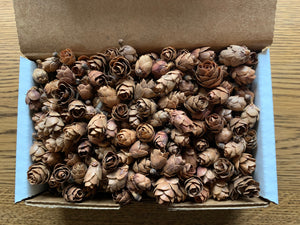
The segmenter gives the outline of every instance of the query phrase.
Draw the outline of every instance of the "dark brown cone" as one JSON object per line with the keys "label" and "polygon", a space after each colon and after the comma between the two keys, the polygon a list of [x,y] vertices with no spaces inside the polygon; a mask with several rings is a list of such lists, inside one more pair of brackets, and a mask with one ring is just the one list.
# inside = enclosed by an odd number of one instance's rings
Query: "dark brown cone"
{"label": "dark brown cone", "polygon": [[114,58],[109,62],[110,74],[111,74],[119,78],[124,78],[128,77],[128,76],[131,72],[131,68],[130,63],[125,57],[121,56],[118,56]]}
{"label": "dark brown cone", "polygon": [[117,133],[116,138],[117,142],[119,146],[124,147],[130,147],[136,140],[136,132],[134,130],[126,129],[122,129]]}
{"label": "dark brown cone", "polygon": [[191,133],[192,133],[194,128],[194,124],[192,120],[190,119],[189,118],[184,111],[178,110],[169,110],[170,119],[170,123],[174,125],[180,132],[184,134]]}
{"label": "dark brown cone", "polygon": [[66,65],[70,65],[74,64],[74,63],[76,60],[75,56],[71,49],[64,49],[66,50],[62,50],[59,55],[59,58],[60,62]]}
{"label": "dark brown cone", "polygon": [[42,161],[42,157],[45,153],[47,150],[43,144],[44,143],[35,141],[31,147],[29,153],[33,162],[40,162]]}
{"label": "dark brown cone", "polygon": [[169,121],[169,113],[165,111],[161,110],[153,114],[151,118],[150,118],[148,122],[154,127],[158,127],[162,126]]}
{"label": "dark brown cone", "polygon": [[68,181],[71,175],[71,171],[70,170],[65,164],[59,164],[61,163],[57,164],[56,164],[54,168],[51,176],[53,176],[56,182],[60,183],[64,183],[64,182]]}
{"label": "dark brown cone", "polygon": [[239,171],[244,175],[251,175],[255,170],[256,166],[256,162],[255,158],[253,158],[251,154],[246,153],[242,153],[241,157],[240,158],[236,158],[233,160],[235,165],[235,168]]}
{"label": "dark brown cone", "polygon": [[75,85],[76,83],[76,79],[75,75],[68,66],[62,66],[61,68],[57,70],[57,73],[56,78],[59,79],[60,82],[64,82],[69,84],[71,85]]}
{"label": "dark brown cone", "polygon": [[147,158],[146,157],[139,160],[135,160],[135,161],[132,168],[133,168],[133,171],[137,173],[141,173],[145,175],[149,175],[150,173],[151,167],[152,169],[151,165],[151,161]]}
{"label": "dark brown cone", "polygon": [[120,55],[120,53],[118,49],[119,48],[115,48],[111,47],[113,48],[109,48],[105,50],[104,54],[106,55],[106,59],[108,62],[112,59]]}
{"label": "dark brown cone", "polygon": [[193,79],[191,75],[185,75],[181,81],[180,82],[178,87],[180,92],[184,93],[186,97],[187,96],[188,96],[196,94],[198,90],[198,86],[194,79]]}
{"label": "dark brown cone", "polygon": [[256,52],[251,52],[248,60],[246,63],[246,65],[250,66],[254,66],[257,65],[258,61],[258,57]]}
{"label": "dark brown cone", "polygon": [[205,134],[207,129],[206,130],[206,125],[204,121],[193,121],[193,130],[192,132],[195,137],[201,137]]}
{"label": "dark brown cone", "polygon": [[251,153],[255,151],[257,147],[257,143],[256,132],[254,129],[250,129],[252,130],[249,130],[247,134],[246,134],[244,138],[246,142],[246,146],[247,152],[250,152]]}
{"label": "dark brown cone", "polygon": [[171,155],[167,161],[165,166],[163,168],[162,175],[166,176],[167,177],[172,177],[174,176],[183,169],[184,163],[185,165],[185,160],[183,160],[181,156],[177,156],[173,154],[174,155]]}
{"label": "dark brown cone", "polygon": [[239,118],[233,118],[230,122],[230,127],[234,135],[241,136],[245,135],[246,133],[247,135],[248,129],[248,124],[246,120]]}
{"label": "dark brown cone", "polygon": [[238,198],[243,196],[244,197],[252,198],[253,197],[259,197],[259,192],[260,190],[259,183],[255,181],[252,177],[253,176],[240,176],[242,177],[237,177],[232,180],[233,183],[230,186],[230,196],[232,200],[238,199]]}
{"label": "dark brown cone", "polygon": [[78,146],[78,154],[81,158],[85,158],[92,154],[92,148],[93,150],[91,142],[88,140],[83,140]]}
{"label": "dark brown cone", "polygon": [[224,127],[221,131],[221,132],[215,135],[215,141],[217,145],[218,147],[219,145],[220,144],[225,144],[227,143],[232,139],[233,135],[232,131],[226,127]]}
{"label": "dark brown cone", "polygon": [[182,157],[185,161],[187,163],[191,164],[195,170],[197,167],[197,156],[196,152],[193,148],[189,148],[182,152]]}
{"label": "dark brown cone", "polygon": [[230,96],[227,101],[226,104],[227,108],[231,109],[233,111],[239,111],[237,112],[243,111],[247,104],[244,97],[241,97],[237,95],[233,96]]}
{"label": "dark brown cone", "polygon": [[210,195],[210,189],[208,187],[204,186],[203,187],[203,188],[201,192],[199,193],[200,194],[194,197],[195,202],[199,203],[203,203],[207,201],[209,199]]}
{"label": "dark brown cone", "polygon": [[209,103],[207,98],[205,96],[201,95],[198,95],[194,96],[189,96],[184,104],[185,108],[190,112],[195,114],[205,110],[208,106]]}
{"label": "dark brown cone", "polygon": [[240,141],[240,142],[237,143],[233,141],[231,141],[226,144],[224,148],[224,156],[229,159],[237,157],[240,157],[245,150],[246,148],[246,142],[242,137]]}
{"label": "dark brown cone", "polygon": [[244,108],[243,113],[241,115],[241,119],[246,120],[248,122],[249,128],[253,128],[258,120],[259,120],[259,112],[260,112],[259,108],[255,105],[251,103],[252,104],[250,104]]}
{"label": "dark brown cone", "polygon": [[153,90],[156,85],[155,81],[152,79],[151,79],[147,81],[144,79],[141,80],[141,81],[136,84],[135,89],[134,95],[134,99],[147,98],[153,98],[157,96],[157,93],[153,92],[155,91]]}
{"label": "dark brown cone", "polygon": [[111,115],[114,120],[119,121],[123,121],[127,120],[129,115],[128,114],[128,106],[125,104],[120,103],[120,104],[115,105],[112,109],[112,111]]}
{"label": "dark brown cone", "polygon": [[65,162],[67,166],[71,167],[77,163],[77,162],[81,162],[81,159],[77,153],[76,153],[70,152],[72,153],[67,154],[66,158],[64,159],[64,163]]}
{"label": "dark brown cone", "polygon": [[192,177],[188,179],[187,179],[184,184],[185,186],[185,190],[188,196],[192,198],[194,198],[200,194],[203,189],[203,184],[200,178],[196,177]]}
{"label": "dark brown cone", "polygon": [[209,144],[207,140],[203,138],[201,140],[200,138],[197,142],[196,140],[195,147],[195,149],[199,152],[201,152],[205,150],[209,147]]}
{"label": "dark brown cone", "polygon": [[26,95],[25,102],[25,103],[29,105],[29,109],[35,111],[39,111],[41,109],[42,105],[41,98],[41,94],[38,88],[34,86],[29,90],[28,91]]}
{"label": "dark brown cone", "polygon": [[99,163],[96,159],[92,158],[90,163],[89,164],[87,171],[84,177],[84,185],[86,188],[93,189],[99,186],[100,180],[102,180],[102,168],[100,162]]}
{"label": "dark brown cone", "polygon": [[140,158],[148,155],[150,150],[150,146],[147,144],[140,141],[136,141],[130,148],[129,151],[130,155],[134,158]]}
{"label": "dark brown cone", "polygon": [[171,132],[171,138],[175,143],[176,144],[182,147],[186,147],[190,145],[190,139],[189,135],[186,135],[182,133],[176,129],[173,129]]}
{"label": "dark brown cone", "polygon": [[89,84],[82,84],[84,83],[77,85],[77,90],[80,96],[83,100],[87,100],[93,98],[93,87]]}
{"label": "dark brown cone", "polygon": [[47,166],[47,165],[41,162],[37,162],[39,163],[32,164],[29,168],[27,172],[27,179],[31,185],[43,184],[47,182],[50,177],[50,171]]}
{"label": "dark brown cone", "polygon": [[104,86],[108,84],[108,79],[107,74],[106,76],[103,72],[95,70],[93,70],[89,72],[88,76],[90,84],[95,87],[100,87]]}
{"label": "dark brown cone", "polygon": [[231,45],[224,50],[220,52],[219,59],[220,63],[222,63],[227,66],[237,67],[238,66],[245,63],[249,60],[250,54],[250,50],[245,46]]}
{"label": "dark brown cone", "polygon": [[147,177],[144,175],[139,173],[135,173],[132,171],[131,170],[128,174],[128,176],[127,185],[126,185],[128,189],[133,195],[135,198],[135,193],[140,193],[144,191],[149,190],[151,187],[151,180]]}
{"label": "dark brown cone", "polygon": [[161,53],[160,56],[161,59],[167,61],[171,61],[175,60],[177,56],[176,49],[173,47],[170,46],[168,47],[163,48]]}
{"label": "dark brown cone", "polygon": [[206,184],[210,184],[215,182],[217,178],[217,176],[213,170],[205,167],[200,167],[200,165],[197,169],[196,176],[202,179],[203,183]]}
{"label": "dark brown cone", "polygon": [[111,119],[107,121],[106,134],[106,138],[114,138],[118,132],[118,127],[115,121],[111,118]]}
{"label": "dark brown cone", "polygon": [[89,60],[88,61],[88,65],[91,71],[92,70],[97,70],[102,72],[106,71],[107,66],[106,55],[103,53],[97,53],[97,55],[95,55],[91,56]]}
{"label": "dark brown cone", "polygon": [[155,134],[154,139],[153,141],[155,146],[156,147],[160,149],[164,149],[163,150],[165,149],[168,142],[168,134],[164,131],[159,131]]}
{"label": "dark brown cone", "polygon": [[158,79],[165,74],[171,70],[174,65],[174,63],[172,62],[167,63],[166,61],[162,60],[158,60],[153,64],[152,69],[152,74],[153,74],[155,79]]}
{"label": "dark brown cone", "polygon": [[212,192],[213,198],[219,201],[227,199],[229,196],[229,190],[228,183],[227,183],[224,181],[219,181],[215,183],[212,189]]}
{"label": "dark brown cone", "polygon": [[54,152],[46,152],[42,157],[42,162],[46,164],[47,166],[52,167],[54,166],[58,163],[62,162],[62,155],[60,153]]}
{"label": "dark brown cone", "polygon": [[65,143],[64,140],[64,133],[59,134],[61,135],[52,135],[44,142],[45,144],[46,149],[50,152],[59,152],[63,150],[64,148]]}
{"label": "dark brown cone", "polygon": [[82,101],[78,100],[75,100],[71,102],[68,106],[68,110],[71,116],[77,119],[82,118],[85,116],[86,111],[86,107],[84,103]]}
{"label": "dark brown cone", "polygon": [[154,129],[150,124],[146,123],[143,123],[141,124],[137,127],[136,132],[137,138],[143,142],[150,142],[154,139],[155,133]]}
{"label": "dark brown cone", "polygon": [[86,134],[87,128],[87,124],[83,122],[75,122],[71,124],[65,126],[63,130],[64,132],[64,138],[65,144],[64,151],[68,152],[70,150],[66,149],[71,146],[72,146],[79,141],[82,136]]}
{"label": "dark brown cone", "polygon": [[192,54],[202,62],[206,61],[207,60],[211,60],[213,61],[215,57],[216,54],[215,53],[213,50],[208,50],[211,48],[209,47],[201,47],[203,48],[198,48],[192,51]]}
{"label": "dark brown cone", "polygon": [[116,90],[118,98],[122,101],[125,101],[133,99],[135,88],[135,83],[134,81],[130,79],[125,79],[127,80],[122,80],[122,82],[121,82],[117,85]]}
{"label": "dark brown cone", "polygon": [[228,159],[224,158],[219,158],[213,165],[215,174],[217,175],[217,178],[222,179],[229,179],[234,173],[234,167],[233,165]]}
{"label": "dark brown cone", "polygon": [[72,71],[75,75],[77,77],[81,77],[85,75],[86,75],[87,72],[89,68],[88,63],[89,57],[84,55],[83,55],[78,58],[78,61],[75,61],[73,68],[72,66]]}
{"label": "dark brown cone", "polygon": [[255,70],[251,69],[253,68],[243,65],[235,68],[234,69],[231,75],[232,77],[238,85],[247,85],[252,83],[256,77],[255,72]]}
{"label": "dark brown cone", "polygon": [[196,171],[196,168],[191,165],[190,163],[186,163],[183,167],[183,169],[179,171],[178,176],[181,180],[185,180],[195,175]]}
{"label": "dark brown cone", "polygon": [[94,144],[101,144],[105,137],[105,135],[107,124],[107,119],[105,115],[103,114],[96,114],[90,121],[88,125],[88,139]]}
{"label": "dark brown cone", "polygon": [[58,57],[58,54],[55,52],[52,57],[50,57],[46,58],[43,62],[41,60],[37,60],[38,66],[44,70],[48,73],[50,72],[54,72],[58,69],[61,64]]}
{"label": "dark brown cone", "polygon": [[158,203],[161,204],[169,204],[171,203],[184,201],[186,197],[186,194],[184,188],[180,185],[179,180],[178,178],[167,178],[163,177],[156,181],[156,182],[154,186],[155,187],[154,191],[154,195],[156,198]]}
{"label": "dark brown cone", "polygon": [[188,52],[181,53],[183,54],[178,55],[175,61],[176,67],[182,71],[185,71],[193,69],[199,62],[199,61],[193,54]]}
{"label": "dark brown cone", "polygon": [[128,170],[129,166],[127,165],[123,165],[125,166],[120,167],[115,171],[111,173],[107,174],[108,181],[107,190],[107,191],[114,192],[118,191],[125,187],[127,180],[128,174]]}
{"label": "dark brown cone", "polygon": [[112,151],[108,152],[104,155],[102,162],[103,169],[107,171],[111,172],[117,169],[117,168],[120,163],[120,159],[118,155],[114,152],[110,152]]}
{"label": "dark brown cone", "polygon": [[196,74],[196,78],[200,85],[206,88],[214,88],[220,85],[223,80],[224,77],[227,76],[227,68],[222,66],[218,66],[214,61],[207,60],[202,63],[199,63],[197,67]]}
{"label": "dark brown cone", "polygon": [[136,107],[136,104],[132,105],[131,105],[129,109],[129,113],[128,111],[129,116],[128,121],[130,125],[133,129],[136,129],[137,127],[141,122],[141,116],[140,118],[139,113]]}
{"label": "dark brown cone", "polygon": [[183,73],[179,70],[174,70],[170,71],[164,75],[159,79],[158,79],[156,83],[157,83],[153,90],[154,90],[154,92],[162,96],[166,95],[174,90],[174,88],[178,85],[182,79]]}
{"label": "dark brown cone", "polygon": [[212,90],[207,94],[207,97],[210,103],[215,105],[218,104],[224,104],[227,100],[230,94],[228,90],[226,88],[219,86]]}
{"label": "dark brown cone", "polygon": [[141,55],[139,59],[136,61],[135,68],[135,75],[141,78],[145,78],[148,77],[152,70],[152,67],[154,62],[152,58],[147,54],[145,55]]}
{"label": "dark brown cone", "polygon": [[174,109],[178,108],[178,106],[184,103],[186,99],[186,98],[185,94],[181,92],[174,91],[168,94],[168,95],[163,97],[159,99],[158,104],[158,106],[162,109],[168,108],[169,109]]}
{"label": "dark brown cone", "polygon": [[69,84],[65,82],[60,81],[58,85],[58,104],[64,106],[68,104],[74,100],[75,96],[75,92],[74,87]]}
{"label": "dark brown cone", "polygon": [[207,148],[206,150],[202,152],[198,155],[199,159],[199,163],[202,167],[203,166],[207,167],[213,164],[219,159],[220,155],[220,154],[217,149],[213,148]]}
{"label": "dark brown cone", "polygon": [[215,113],[213,113],[205,118],[206,125],[209,131],[215,134],[220,133],[222,130],[224,126],[224,119],[219,115]]}
{"label": "dark brown cone", "polygon": [[63,193],[62,194],[64,198],[67,202],[80,202],[84,200],[85,194],[82,188],[79,187],[73,184],[71,184],[69,185],[63,189]]}
{"label": "dark brown cone", "polygon": [[79,162],[75,163],[72,167],[71,171],[71,175],[74,181],[78,184],[82,184],[84,179],[84,177],[87,171],[87,167],[85,163],[81,162]]}
{"label": "dark brown cone", "polygon": [[169,141],[167,145],[167,151],[171,154],[178,154],[180,153],[180,149],[178,145],[177,145],[173,142]]}
{"label": "dark brown cone", "polygon": [[132,201],[132,197],[129,191],[124,189],[120,190],[122,191],[114,192],[112,195],[112,197],[114,201],[115,202],[123,206],[123,205],[127,205],[128,204]]}
{"label": "dark brown cone", "polygon": [[151,163],[151,167],[157,170],[162,169],[166,164],[168,155],[170,155],[166,152],[162,151],[159,149],[153,149],[150,156]]}
{"label": "dark brown cone", "polygon": [[117,105],[120,101],[120,100],[117,96],[116,90],[113,88],[109,86],[103,86],[99,88],[97,92],[98,92],[99,99],[105,106],[109,108],[113,108],[113,106]]}
{"label": "dark brown cone", "polygon": [[148,117],[156,112],[157,107],[156,103],[152,100],[150,99],[142,98],[138,100],[137,99],[136,108],[140,116],[144,118]]}

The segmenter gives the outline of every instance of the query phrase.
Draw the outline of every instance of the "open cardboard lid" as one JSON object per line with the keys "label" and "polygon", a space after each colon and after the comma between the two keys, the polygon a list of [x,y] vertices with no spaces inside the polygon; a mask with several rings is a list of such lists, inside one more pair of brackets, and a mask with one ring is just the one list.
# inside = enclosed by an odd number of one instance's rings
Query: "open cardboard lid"
{"label": "open cardboard lid", "polygon": [[160,51],[164,46],[171,45],[178,48],[195,48],[201,46],[210,46],[216,49],[232,44],[246,45],[252,49],[261,49],[272,44],[274,24],[276,0],[254,0],[250,1],[230,0],[205,0],[201,1],[189,0],[150,0],[113,0],[67,0],[63,1],[57,0],[46,1],[38,0],[14,0],[14,5],[21,52],[30,59],[34,59],[49,56],[52,52],[61,50],[69,47],[77,54],[92,54],[117,45],[118,39],[123,38],[126,43],[135,46],[139,52],[150,51]]}

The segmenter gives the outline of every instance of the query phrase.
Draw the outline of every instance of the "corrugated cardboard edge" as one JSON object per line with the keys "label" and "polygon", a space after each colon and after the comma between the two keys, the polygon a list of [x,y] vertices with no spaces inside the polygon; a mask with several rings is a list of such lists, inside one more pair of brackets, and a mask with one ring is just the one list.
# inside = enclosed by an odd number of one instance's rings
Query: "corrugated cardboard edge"
{"label": "corrugated cardboard edge", "polygon": [[183,2],[179,0],[129,0],[125,1],[119,0],[114,1],[106,0],[67,0],[63,1],[57,0],[46,1],[38,0],[14,0],[14,6],[20,46],[22,53],[30,59],[49,56],[55,51],[59,51],[67,47],[72,49],[77,54],[92,54],[103,51],[109,47],[117,46],[118,38],[124,39],[126,43],[134,46],[139,53],[151,51],[159,52],[163,47],[170,45],[175,47],[192,49],[202,46],[210,46],[217,50],[231,44],[247,45],[251,49],[259,50],[271,44],[273,39],[274,22],[276,5],[276,0],[254,0],[250,1],[228,0],[193,1],[189,0]]}
{"label": "corrugated cardboard edge", "polygon": [[[176,211],[199,210],[205,210],[228,209],[242,209],[253,208],[266,207],[269,205],[269,201],[259,198],[253,198],[251,199],[246,199],[231,201],[232,200],[221,201],[217,201],[210,199],[206,202],[201,204],[192,202],[176,203],[172,205],[168,206],[156,206],[171,211]],[[110,199],[105,198],[100,201],[95,199],[96,200],[88,200],[81,203],[71,203],[65,202],[64,198],[58,197],[54,197],[46,192],[34,198],[26,200],[25,203],[26,205],[42,207],[49,208],[69,208],[78,209],[113,210],[117,210],[121,209],[120,205],[115,203]],[[149,199],[143,199],[143,202],[135,202],[130,206],[133,207],[140,208],[146,205],[154,205],[153,200]]]}

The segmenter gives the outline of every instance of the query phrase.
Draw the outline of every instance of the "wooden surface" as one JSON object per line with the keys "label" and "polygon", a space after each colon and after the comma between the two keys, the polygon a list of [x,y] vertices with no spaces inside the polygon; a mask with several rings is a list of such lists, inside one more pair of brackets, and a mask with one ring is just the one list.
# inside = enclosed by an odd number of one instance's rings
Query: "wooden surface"
{"label": "wooden surface", "polygon": [[275,117],[279,192],[279,205],[272,204],[268,208],[241,210],[203,211],[181,212],[169,212],[161,208],[146,205],[143,210],[139,209],[140,205],[127,207],[119,211],[105,211],[58,209],[47,209],[25,206],[24,203],[14,204],[14,178],[17,117],[18,73],[18,67],[20,52],[14,18],[12,1],[5,0],[1,2],[0,12],[0,132],[0,224],[50,224],[54,225],[69,224],[136,224],[148,223],[153,224],[256,224],[300,224],[300,99],[300,0],[279,0],[277,7],[274,41],[271,50],[271,55]]}

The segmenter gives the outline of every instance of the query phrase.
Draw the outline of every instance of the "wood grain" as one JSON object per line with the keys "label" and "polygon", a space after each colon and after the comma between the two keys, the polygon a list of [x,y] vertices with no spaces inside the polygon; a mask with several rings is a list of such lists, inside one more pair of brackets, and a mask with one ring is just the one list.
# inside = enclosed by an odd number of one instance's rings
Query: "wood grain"
{"label": "wood grain", "polygon": [[274,40],[271,49],[271,57],[274,101],[275,121],[279,191],[279,205],[275,205],[262,209],[236,210],[176,212],[169,212],[163,208],[150,205],[143,206],[143,210],[139,204],[127,207],[118,211],[100,211],[61,209],[47,209],[25,206],[24,203],[14,204],[14,181],[16,126],[18,83],[18,64],[20,54],[12,1],[2,0],[0,10],[0,93],[1,99],[0,108],[0,195],[2,200],[0,204],[0,224],[50,224],[54,225],[71,224],[137,224],[145,223],[150,224],[158,223],[169,224],[300,224],[300,173],[300,113],[300,52],[300,0],[278,0]]}

